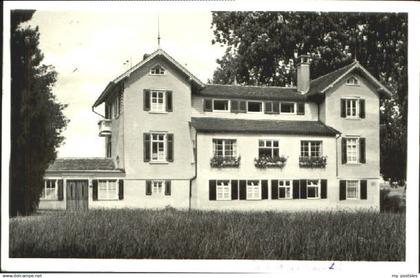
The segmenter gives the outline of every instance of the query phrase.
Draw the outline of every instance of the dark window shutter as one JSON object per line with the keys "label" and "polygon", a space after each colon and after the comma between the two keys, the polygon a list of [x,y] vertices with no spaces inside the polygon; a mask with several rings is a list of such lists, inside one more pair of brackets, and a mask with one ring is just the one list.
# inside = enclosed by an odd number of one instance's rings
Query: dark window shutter
{"label": "dark window shutter", "polygon": [[305,103],[301,102],[302,103],[298,103],[297,106],[297,115],[304,115],[305,113]]}
{"label": "dark window shutter", "polygon": [[346,101],[345,99],[341,99],[341,117],[344,118],[346,117],[346,108],[345,104],[346,106]]}
{"label": "dark window shutter", "polygon": [[144,111],[150,111],[150,90],[144,90],[144,96],[143,101]]}
{"label": "dark window shutter", "polygon": [[299,199],[299,180],[293,180],[293,199]]}
{"label": "dark window shutter", "polygon": [[166,180],[165,183],[165,195],[170,196],[171,194],[171,182],[170,180]]}
{"label": "dark window shutter", "polygon": [[146,180],[146,195],[152,195],[152,184],[151,180]]}
{"label": "dark window shutter", "polygon": [[342,138],[342,153],[341,151],[342,159],[342,164],[348,163],[347,162],[347,151],[346,142],[346,138]]}
{"label": "dark window shutter", "polygon": [[216,180],[209,180],[209,200],[216,200]]}
{"label": "dark window shutter", "polygon": [[59,195],[57,196],[59,201],[63,200],[63,179],[60,179],[56,182],[58,182],[58,192],[57,194]]}
{"label": "dark window shutter", "polygon": [[279,107],[279,103],[278,101],[274,101],[273,104],[273,110],[272,108],[273,114],[279,114],[280,112]]}
{"label": "dark window shutter", "polygon": [[366,139],[364,138],[359,138],[359,162],[362,163],[366,163]]}
{"label": "dark window shutter", "polygon": [[261,193],[262,199],[268,199],[268,180],[261,180],[261,184],[262,188],[261,189]]}
{"label": "dark window shutter", "polygon": [[92,199],[94,200],[98,200],[98,180],[92,180]]}
{"label": "dark window shutter", "polygon": [[173,110],[172,93],[172,91],[166,91],[166,111],[168,112],[172,112]]}
{"label": "dark window shutter", "polygon": [[237,100],[231,100],[231,112],[234,113],[238,113],[239,111],[239,101]]}
{"label": "dark window shutter", "polygon": [[360,197],[362,200],[366,200],[367,198],[367,180],[361,180],[360,183]]}
{"label": "dark window shutter", "polygon": [[300,180],[300,198],[302,199],[306,199],[307,197],[307,181],[305,180]]}
{"label": "dark window shutter", "polygon": [[150,160],[150,134],[148,133],[144,133],[143,136],[144,140],[143,141],[144,161],[145,162],[149,162]]}
{"label": "dark window shutter", "polygon": [[361,118],[365,118],[365,101],[364,99],[360,99],[359,102],[359,117]]}
{"label": "dark window shutter", "polygon": [[123,200],[124,198],[124,180],[120,179],[119,182],[119,186],[118,190],[119,200]]}
{"label": "dark window shutter", "polygon": [[344,180],[340,180],[339,185],[339,200],[346,200],[346,181]]}
{"label": "dark window shutter", "polygon": [[265,106],[264,113],[267,114],[271,114],[273,109],[272,110],[273,103],[271,101],[268,101],[264,102]]}
{"label": "dark window shutter", "polygon": [[321,199],[327,199],[327,181],[326,179],[322,179],[321,182]]}
{"label": "dark window shutter", "polygon": [[239,104],[239,112],[244,113],[246,113],[247,109],[246,108],[246,101],[240,101]]}
{"label": "dark window shutter", "polygon": [[240,180],[239,183],[239,196],[240,194],[239,199],[242,200],[246,200],[246,180]]}
{"label": "dark window shutter", "polygon": [[231,199],[233,200],[237,200],[238,198],[238,180],[231,180]]}
{"label": "dark window shutter", "polygon": [[278,199],[278,180],[272,180],[271,183],[271,199]]}
{"label": "dark window shutter", "polygon": [[174,135],[172,134],[167,134],[167,161],[169,162],[173,162],[174,160]]}
{"label": "dark window shutter", "polygon": [[212,112],[213,109],[212,104],[212,99],[204,99],[204,109],[202,109],[206,112]]}

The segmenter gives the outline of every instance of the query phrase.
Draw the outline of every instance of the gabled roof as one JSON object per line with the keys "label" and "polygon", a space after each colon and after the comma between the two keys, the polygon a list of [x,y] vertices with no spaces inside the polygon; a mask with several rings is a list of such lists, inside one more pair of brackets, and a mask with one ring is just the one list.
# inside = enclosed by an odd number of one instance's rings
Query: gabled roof
{"label": "gabled roof", "polygon": [[340,132],[318,121],[296,121],[274,120],[258,120],[236,119],[201,117],[196,117],[191,120],[192,125],[197,131],[204,132],[247,133],[263,133],[276,134],[299,135],[333,136],[340,133]]}
{"label": "gabled roof", "polygon": [[191,73],[183,66],[180,64],[167,53],[163,49],[158,49],[147,57],[119,76],[110,82],[93,105],[93,107],[96,107],[102,103],[110,92],[111,92],[116,85],[125,78],[130,76],[131,72],[132,73],[156,57],[162,57],[172,64],[185,75],[191,79],[191,81],[201,88],[205,86],[200,80]]}
{"label": "gabled roof", "polygon": [[114,163],[112,159],[108,158],[58,158],[51,164],[50,164],[46,172],[82,172],[86,171],[93,172],[123,172],[123,170],[116,168]]}
{"label": "gabled roof", "polygon": [[348,74],[356,70],[375,85],[379,92],[383,94],[385,97],[389,97],[393,94],[383,85],[374,77],[356,60],[351,63],[351,64],[347,65],[325,75],[319,77],[311,81],[310,85],[310,89],[306,95],[308,96],[319,95],[323,95],[327,89],[333,86]]}
{"label": "gabled roof", "polygon": [[305,100],[305,96],[296,91],[296,87],[286,87],[264,86],[254,86],[232,85],[208,84],[202,90],[197,92],[197,94],[204,97],[237,98],[253,99],[262,100],[266,99],[275,100],[293,100],[297,101],[301,100]]}

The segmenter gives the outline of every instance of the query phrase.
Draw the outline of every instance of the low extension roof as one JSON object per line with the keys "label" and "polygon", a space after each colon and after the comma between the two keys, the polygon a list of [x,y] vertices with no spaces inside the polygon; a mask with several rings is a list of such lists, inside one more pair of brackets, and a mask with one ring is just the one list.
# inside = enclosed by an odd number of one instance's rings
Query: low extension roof
{"label": "low extension roof", "polygon": [[57,158],[48,168],[45,172],[82,172],[86,171],[91,172],[121,172],[119,173],[125,172],[121,169],[117,169],[112,159],[108,158]]}
{"label": "low extension roof", "polygon": [[208,85],[196,94],[204,97],[237,98],[241,98],[262,100],[266,99],[273,100],[292,100],[296,101],[305,100],[305,96],[298,92],[297,91],[296,87],[287,87],[265,86],[255,86],[233,85],[208,84]]}
{"label": "low extension roof", "polygon": [[340,133],[340,132],[318,121],[302,121],[268,120],[257,120],[235,119],[200,117],[192,118],[192,125],[197,131],[206,132],[247,133],[265,133],[276,134],[299,135],[333,136]]}

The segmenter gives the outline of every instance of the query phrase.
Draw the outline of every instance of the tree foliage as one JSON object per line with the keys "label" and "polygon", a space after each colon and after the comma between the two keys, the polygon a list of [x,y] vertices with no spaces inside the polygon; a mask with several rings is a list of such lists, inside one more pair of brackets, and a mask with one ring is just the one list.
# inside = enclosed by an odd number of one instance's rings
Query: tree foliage
{"label": "tree foliage", "polygon": [[274,12],[214,12],[212,23],[214,35],[213,44],[218,43],[226,46],[226,53],[218,62],[219,66],[214,73],[212,83],[230,84],[236,81],[240,84],[285,86],[296,84],[296,73],[295,64],[297,55],[306,54],[311,55],[311,79],[316,78],[352,62],[355,58],[374,76],[393,92],[392,98],[381,102],[381,173],[387,178],[394,180],[405,180],[406,162],[407,107],[408,80],[407,75],[407,14],[389,13],[328,13]]}
{"label": "tree foliage", "polygon": [[56,81],[57,74],[52,66],[42,64],[43,55],[39,48],[39,40],[40,34],[38,28],[22,27],[22,23],[31,19],[35,11],[23,10],[13,10],[11,14],[11,38],[10,42],[11,58],[11,149],[10,172],[10,216],[27,215],[34,211],[38,205],[43,186],[43,176],[48,164],[56,158],[56,148],[65,140],[61,134],[68,122],[62,113],[66,105],[58,103],[52,91],[54,85]]}

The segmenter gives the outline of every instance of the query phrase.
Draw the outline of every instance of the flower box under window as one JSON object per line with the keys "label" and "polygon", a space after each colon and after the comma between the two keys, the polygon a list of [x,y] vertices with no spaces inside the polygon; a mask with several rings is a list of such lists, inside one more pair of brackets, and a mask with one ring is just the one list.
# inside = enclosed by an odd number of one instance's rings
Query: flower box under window
{"label": "flower box under window", "polygon": [[299,166],[303,168],[325,168],[327,164],[327,157],[325,156],[300,156],[299,159]]}
{"label": "flower box under window", "polygon": [[273,156],[275,157],[267,156],[262,156],[258,158],[255,158],[254,161],[255,167],[260,168],[282,168],[285,166],[287,159],[287,157],[283,156]]}
{"label": "flower box under window", "polygon": [[216,156],[210,159],[210,166],[213,168],[238,168],[240,164],[240,156],[238,157],[217,156]]}

